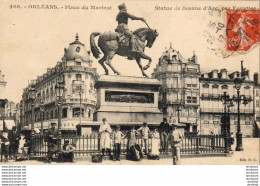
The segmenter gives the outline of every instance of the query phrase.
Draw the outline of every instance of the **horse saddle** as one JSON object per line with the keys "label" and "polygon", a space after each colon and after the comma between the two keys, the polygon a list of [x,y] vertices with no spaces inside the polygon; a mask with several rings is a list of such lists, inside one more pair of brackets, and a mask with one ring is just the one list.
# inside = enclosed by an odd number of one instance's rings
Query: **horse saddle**
{"label": "horse saddle", "polygon": [[124,34],[119,34],[118,38],[119,42],[120,45],[128,47],[126,46],[129,46],[130,41],[130,37]]}

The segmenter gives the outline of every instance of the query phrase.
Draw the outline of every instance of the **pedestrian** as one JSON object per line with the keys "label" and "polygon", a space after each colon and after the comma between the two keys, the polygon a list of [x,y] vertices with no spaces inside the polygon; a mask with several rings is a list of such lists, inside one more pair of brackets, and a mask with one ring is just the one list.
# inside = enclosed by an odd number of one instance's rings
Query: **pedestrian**
{"label": "pedestrian", "polygon": [[10,143],[8,137],[8,133],[4,132],[1,134],[1,163],[3,160],[3,155],[5,159],[5,163],[6,162],[8,161],[9,149]]}
{"label": "pedestrian", "polygon": [[167,153],[168,149],[168,138],[170,130],[170,127],[168,121],[167,123],[167,118],[163,118],[163,123],[162,121],[159,127],[160,137],[162,152]]}
{"label": "pedestrian", "polygon": [[111,140],[110,135],[112,132],[110,125],[107,123],[107,119],[105,118],[102,119],[103,123],[100,126],[99,130],[100,138],[100,146],[102,154],[103,157],[105,155],[105,151],[107,152],[110,158],[111,158],[111,150],[110,146]]}
{"label": "pedestrian", "polygon": [[113,162],[114,161],[120,161],[121,145],[122,138],[126,137],[125,136],[120,130],[120,126],[118,126],[120,125],[116,126],[116,129],[114,133],[113,134],[114,150]]}
{"label": "pedestrian", "polygon": [[60,153],[59,154],[59,158],[61,162],[74,162],[74,155],[75,147],[73,146],[69,143],[69,140],[65,140],[64,144]]}
{"label": "pedestrian", "polygon": [[9,155],[10,159],[14,159],[16,154],[18,153],[19,143],[20,138],[21,140],[20,135],[17,130],[17,127],[15,126],[13,126],[12,129],[8,135],[9,140],[10,142],[9,151]]}
{"label": "pedestrian", "polygon": [[134,126],[132,126],[130,131],[128,133],[128,139],[127,152],[126,159],[130,160],[139,161],[142,157],[143,159],[143,155],[140,147],[137,143],[137,141],[136,137],[138,133],[136,132],[138,131],[136,131]]}
{"label": "pedestrian", "polygon": [[169,139],[171,143],[172,152],[173,160],[173,165],[179,165],[180,157],[180,142],[182,141],[183,137],[184,136],[180,133],[181,132],[177,130],[177,125],[173,124],[172,127],[173,129],[169,136]]}
{"label": "pedestrian", "polygon": [[148,127],[146,122],[143,122],[143,126],[138,129],[137,132],[140,132],[141,131],[142,140],[142,144],[141,146],[142,152],[144,152],[147,156],[148,152],[148,142],[150,130],[149,127]]}
{"label": "pedestrian", "polygon": [[155,127],[153,132],[152,133],[152,144],[151,155],[154,156],[159,156],[160,141],[160,137],[157,127]]}
{"label": "pedestrian", "polygon": [[51,163],[53,159],[53,155],[58,152],[59,149],[58,148],[60,138],[58,129],[56,128],[57,124],[53,122],[52,124],[51,122],[51,128],[48,130],[47,135],[48,151],[47,158],[46,156],[46,161],[47,163]]}

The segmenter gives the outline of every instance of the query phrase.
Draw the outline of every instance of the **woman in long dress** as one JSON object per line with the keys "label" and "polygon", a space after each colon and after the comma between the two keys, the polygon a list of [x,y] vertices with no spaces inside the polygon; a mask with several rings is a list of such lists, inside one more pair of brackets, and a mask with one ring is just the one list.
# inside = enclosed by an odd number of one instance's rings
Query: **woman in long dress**
{"label": "woman in long dress", "polygon": [[160,136],[158,131],[157,128],[155,128],[152,134],[152,146],[151,155],[159,155],[160,140]]}
{"label": "woman in long dress", "polygon": [[103,118],[103,122],[100,127],[99,129],[100,137],[100,146],[103,157],[106,150],[107,151],[109,155],[110,156],[111,156],[111,152],[110,145],[111,140],[110,135],[112,131],[110,126],[107,122],[106,118]]}

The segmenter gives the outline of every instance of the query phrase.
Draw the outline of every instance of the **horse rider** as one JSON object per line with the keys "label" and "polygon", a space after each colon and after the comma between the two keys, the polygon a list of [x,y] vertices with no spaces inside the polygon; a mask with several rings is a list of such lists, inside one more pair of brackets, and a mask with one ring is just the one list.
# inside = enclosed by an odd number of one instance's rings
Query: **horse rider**
{"label": "horse rider", "polygon": [[132,52],[136,52],[135,48],[134,50],[135,38],[133,34],[128,28],[128,18],[130,18],[132,20],[140,20],[144,22],[145,22],[145,20],[144,18],[140,18],[130,14],[127,11],[126,6],[124,3],[118,6],[118,7],[120,11],[117,16],[116,19],[116,20],[118,23],[118,25],[115,31],[119,33],[120,34],[125,34],[125,35],[130,37],[130,49]]}

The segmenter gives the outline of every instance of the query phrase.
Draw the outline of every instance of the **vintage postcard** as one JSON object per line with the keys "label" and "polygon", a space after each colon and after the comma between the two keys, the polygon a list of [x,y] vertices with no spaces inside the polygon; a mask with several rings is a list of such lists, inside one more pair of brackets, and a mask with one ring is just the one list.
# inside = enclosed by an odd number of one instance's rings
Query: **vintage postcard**
{"label": "vintage postcard", "polygon": [[1,165],[170,165],[259,165],[260,107],[259,42],[259,1],[253,1],[119,1],[75,1],[43,0],[39,1],[25,0],[2,0],[0,8],[0,96]]}

